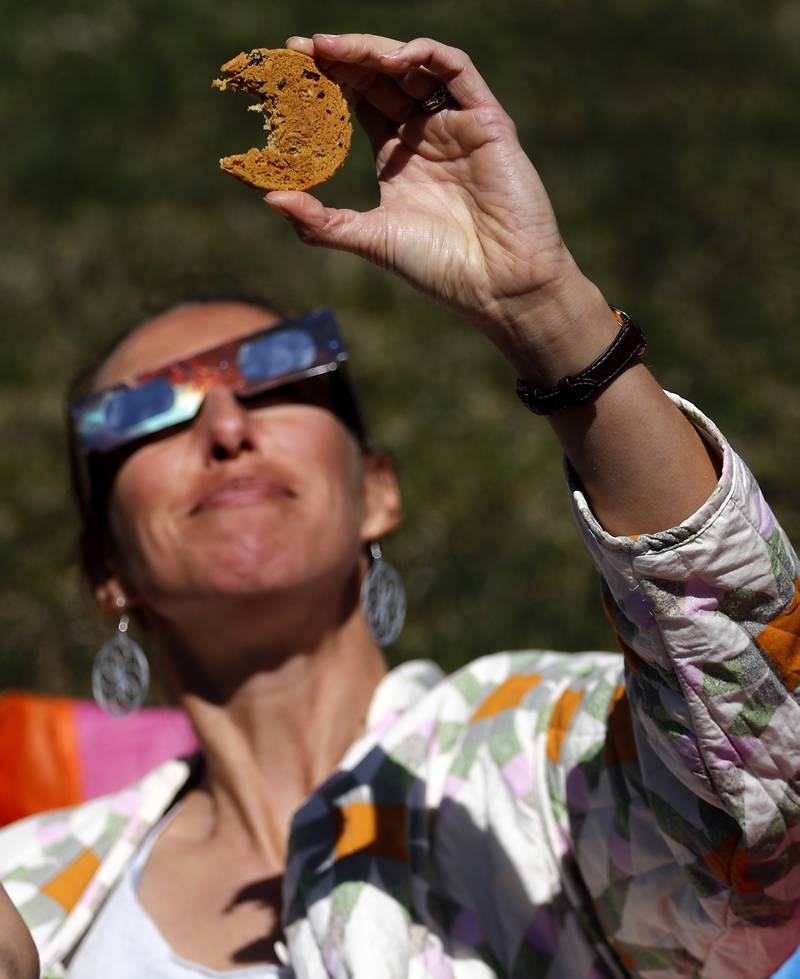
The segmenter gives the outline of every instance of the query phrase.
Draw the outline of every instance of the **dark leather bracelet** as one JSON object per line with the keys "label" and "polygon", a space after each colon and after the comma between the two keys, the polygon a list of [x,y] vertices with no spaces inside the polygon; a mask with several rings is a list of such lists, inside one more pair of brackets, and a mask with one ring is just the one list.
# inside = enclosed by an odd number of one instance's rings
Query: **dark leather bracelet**
{"label": "dark leather bracelet", "polygon": [[636,361],[646,350],[646,339],[637,325],[625,312],[615,307],[610,307],[620,325],[620,330],[609,346],[585,368],[576,374],[562,377],[554,388],[549,390],[530,386],[522,378],[517,381],[517,394],[524,405],[536,414],[549,415],[564,408],[574,406],[593,399],[609,384]]}

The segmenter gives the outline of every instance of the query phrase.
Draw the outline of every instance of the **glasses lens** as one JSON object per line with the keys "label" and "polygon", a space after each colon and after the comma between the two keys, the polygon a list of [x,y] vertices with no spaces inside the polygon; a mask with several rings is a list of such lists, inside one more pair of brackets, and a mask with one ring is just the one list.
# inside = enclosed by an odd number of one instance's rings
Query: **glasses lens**
{"label": "glasses lens", "polygon": [[172,386],[165,378],[157,378],[134,389],[119,392],[107,403],[105,415],[107,425],[112,431],[121,432],[133,429],[144,421],[169,411],[174,405],[174,395]]}
{"label": "glasses lens", "polygon": [[241,345],[237,357],[237,364],[242,375],[250,383],[263,382],[284,375],[303,370],[314,364],[317,352],[315,342],[306,331],[298,329],[289,329],[262,336]]}

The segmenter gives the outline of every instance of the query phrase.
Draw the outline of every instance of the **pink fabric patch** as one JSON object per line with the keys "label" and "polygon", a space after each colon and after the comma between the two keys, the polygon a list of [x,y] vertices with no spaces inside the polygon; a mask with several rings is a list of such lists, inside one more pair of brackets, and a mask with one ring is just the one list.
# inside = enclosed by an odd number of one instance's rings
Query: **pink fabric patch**
{"label": "pink fabric patch", "polygon": [[745,767],[746,762],[753,757],[755,753],[761,746],[759,739],[755,736],[733,735],[728,734],[728,738],[732,751],[735,752],[739,762],[739,767]]}
{"label": "pink fabric patch", "polygon": [[436,720],[434,719],[422,721],[415,729],[415,733],[430,741],[436,729]]}
{"label": "pink fabric patch", "polygon": [[453,979],[453,973],[452,968],[443,953],[441,948],[437,945],[436,947],[429,948],[424,951],[421,957],[425,967],[432,979]]}
{"label": "pink fabric patch", "polygon": [[759,488],[755,495],[755,502],[758,510],[759,522],[759,532],[762,537],[766,539],[773,533],[776,527],[775,519]]}
{"label": "pink fabric patch", "polygon": [[368,734],[372,735],[377,738],[381,737],[389,727],[393,725],[399,716],[399,712],[395,710],[391,710],[380,718],[368,728]]}
{"label": "pink fabric patch", "polygon": [[455,799],[465,784],[465,780],[449,774],[444,785],[442,794],[444,798]]}
{"label": "pink fabric patch", "polygon": [[532,765],[526,754],[522,753],[513,758],[502,767],[503,776],[511,788],[516,798],[523,798],[532,789]]}
{"label": "pink fabric patch", "polygon": [[724,596],[726,592],[724,588],[716,588],[697,578],[690,578],[686,583],[685,587],[684,610],[687,615],[698,615],[704,613],[708,614],[713,613],[717,610],[720,601]]}
{"label": "pink fabric patch", "polygon": [[93,703],[81,701],[75,704],[76,732],[84,798],[89,799],[116,792],[145,775],[149,771],[171,758],[191,753],[197,749],[197,742],[188,720],[181,710],[149,707],[127,717],[119,718],[110,717]]}
{"label": "pink fabric patch", "polygon": [[702,694],[704,689],[705,674],[702,669],[690,662],[678,661],[675,668],[681,679],[691,690],[698,694]]}
{"label": "pink fabric patch", "polygon": [[623,605],[626,617],[636,625],[642,631],[649,629],[654,624],[654,615],[651,604],[647,598],[639,591],[629,592],[624,598]]}
{"label": "pink fabric patch", "polygon": [[631,875],[633,871],[632,851],[630,841],[623,838],[617,832],[612,830],[608,840],[609,854],[616,867],[624,873]]}
{"label": "pink fabric patch", "polygon": [[70,822],[66,819],[60,819],[54,822],[46,821],[41,825],[37,827],[37,839],[41,846],[48,846],[59,842],[70,835],[71,829]]}

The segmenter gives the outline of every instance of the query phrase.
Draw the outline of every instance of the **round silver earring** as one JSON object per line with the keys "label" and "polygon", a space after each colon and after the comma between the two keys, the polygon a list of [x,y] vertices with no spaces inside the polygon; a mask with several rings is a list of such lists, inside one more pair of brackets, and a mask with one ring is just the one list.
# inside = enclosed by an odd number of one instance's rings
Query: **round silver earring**
{"label": "round silver earring", "polygon": [[382,647],[390,645],[399,637],[404,625],[406,613],[406,601],[404,585],[396,569],[383,558],[379,544],[373,541],[370,545],[372,561],[363,580],[361,588],[361,605],[368,629],[374,640]]}
{"label": "round silver earring", "polygon": [[101,646],[95,658],[92,673],[92,688],[95,701],[108,714],[117,717],[126,716],[138,710],[146,698],[149,686],[149,664],[141,647],[127,635],[129,616],[123,613],[119,620],[117,634]]}

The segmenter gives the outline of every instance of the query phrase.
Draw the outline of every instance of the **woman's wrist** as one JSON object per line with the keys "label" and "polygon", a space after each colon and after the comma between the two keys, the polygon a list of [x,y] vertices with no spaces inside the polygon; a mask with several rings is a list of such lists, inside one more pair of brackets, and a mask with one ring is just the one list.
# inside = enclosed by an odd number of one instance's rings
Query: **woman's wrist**
{"label": "woman's wrist", "polygon": [[562,377],[577,373],[589,365],[611,342],[619,331],[619,324],[599,289],[572,263],[572,269],[564,276],[526,297],[520,297],[503,304],[502,314],[498,319],[502,325],[494,325],[491,333],[521,378],[530,385],[543,388],[553,388]]}

